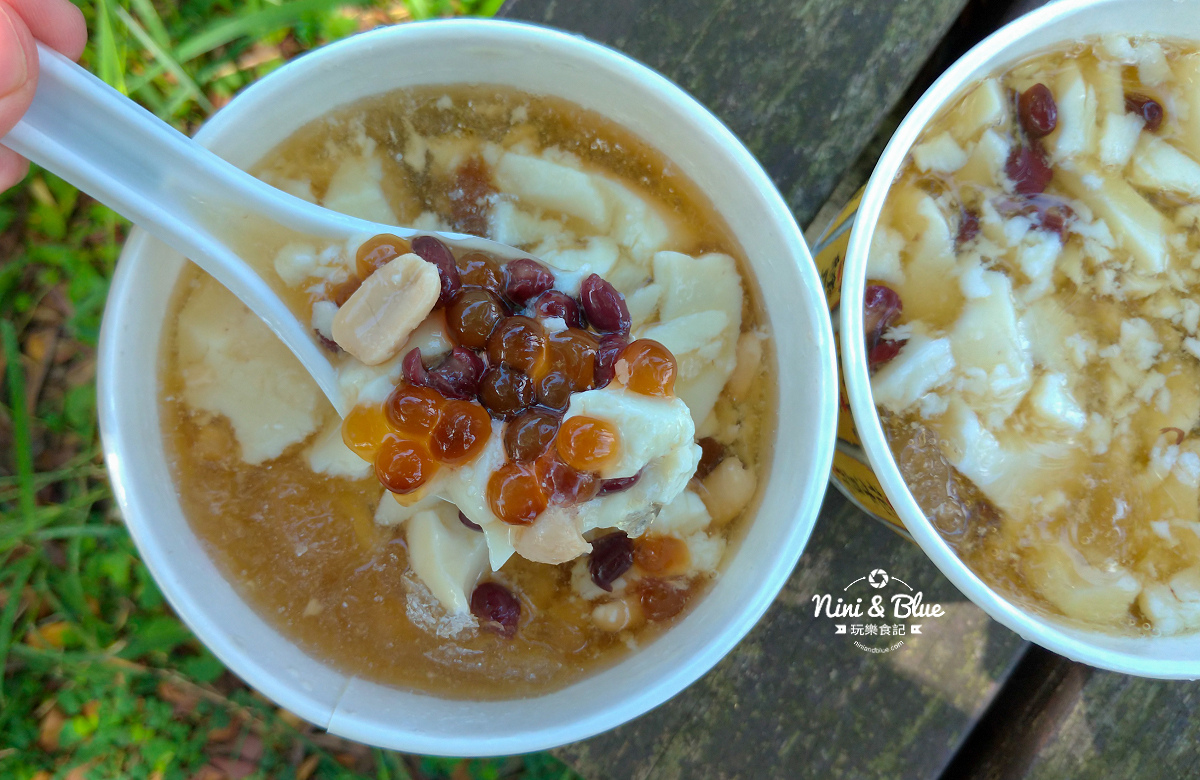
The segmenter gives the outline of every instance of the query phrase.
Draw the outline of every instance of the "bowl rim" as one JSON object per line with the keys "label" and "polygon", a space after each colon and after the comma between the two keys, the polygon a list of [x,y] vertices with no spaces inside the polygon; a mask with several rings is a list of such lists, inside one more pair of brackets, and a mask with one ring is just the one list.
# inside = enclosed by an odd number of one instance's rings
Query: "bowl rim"
{"label": "bowl rim", "polygon": [[[743,638],[764,614],[786,582],[806,546],[823,501],[833,457],[836,425],[837,375],[832,325],[827,316],[822,286],[808,248],[789,208],[761,166],[727,126],[678,86],[650,68],[609,47],[572,34],[539,25],[504,20],[458,19],[408,23],[364,32],[306,53],[251,85],[205,123],[196,136],[201,142],[239,119],[238,106],[250,105],[287,81],[280,74],[289,74],[293,80],[338,59],[375,46],[401,45],[409,36],[436,34],[465,37],[477,33],[502,35],[551,47],[583,63],[600,62],[646,83],[650,91],[718,139],[731,160],[760,191],[770,210],[762,215],[777,225],[781,244],[789,247],[803,289],[796,291],[805,298],[817,331],[809,334],[819,359],[821,400],[810,444],[814,467],[805,477],[802,499],[789,515],[795,520],[781,537],[752,599],[727,622],[724,631],[689,657],[681,658],[678,670],[662,682],[605,709],[551,730],[517,733],[485,742],[480,753],[479,740],[407,731],[403,743],[391,743],[410,752],[447,755],[493,755],[541,750],[593,736],[638,716],[668,700],[708,671]],[[132,315],[127,311],[138,304],[126,294],[133,278],[133,262],[119,263],[110,290],[101,332],[98,362],[99,412],[103,451],[118,505],[126,518],[137,515],[136,499],[127,490],[121,452],[138,444],[127,440],[117,422],[119,402],[114,393],[114,374],[119,363],[115,321]],[[127,523],[142,558],[181,619],[233,671],[288,709],[341,735],[367,743],[379,742],[353,718],[338,720],[336,709],[328,724],[323,717],[314,718],[311,698],[279,686],[267,689],[229,645],[219,626],[199,625],[187,607],[193,596],[160,575],[156,562],[146,556],[141,522]],[[147,234],[135,229],[121,254],[135,254]],[[777,474],[787,467],[773,453],[770,473]],[[532,698],[558,694],[568,686]],[[434,696],[397,688],[407,694]],[[587,679],[605,671],[601,669],[582,678]],[[608,668],[621,665],[631,654]],[[328,662],[309,656],[326,667]]]}
{"label": "bowl rim", "polygon": [[[946,577],[988,615],[1026,639],[1073,660],[1120,673],[1163,679],[1194,679],[1200,676],[1200,658],[1192,661],[1151,658],[1132,652],[1098,645],[1096,640],[1115,639],[1116,635],[1035,614],[997,593],[961,560],[920,509],[899,472],[872,399],[865,347],[861,334],[863,326],[861,306],[840,306],[839,333],[843,368],[855,424],[872,469],[910,534]],[[1055,0],[1020,17],[988,36],[951,65],[925,92],[902,121],[885,148],[863,192],[847,249],[842,294],[844,300],[862,300],[865,290],[867,257],[877,222],[892,183],[921,132],[941,108],[977,78],[974,73],[989,63],[991,72],[1029,55],[1019,54],[1003,59],[1006,49],[1043,28],[1102,6],[1125,4],[1129,0]]]}

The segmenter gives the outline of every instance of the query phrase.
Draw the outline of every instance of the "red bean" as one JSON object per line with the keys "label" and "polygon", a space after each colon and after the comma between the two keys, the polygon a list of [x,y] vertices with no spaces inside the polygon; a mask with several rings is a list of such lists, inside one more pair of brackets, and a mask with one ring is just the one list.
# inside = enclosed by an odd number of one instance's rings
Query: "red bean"
{"label": "red bean", "polygon": [[414,348],[407,353],[403,359],[402,364],[403,375],[410,384],[417,386],[425,386],[428,382],[428,372],[422,360],[421,353],[419,348]]}
{"label": "red bean", "polygon": [[867,285],[864,296],[864,333],[869,343],[875,343],[883,333],[902,313],[902,302],[898,294],[890,288],[883,285]]}
{"label": "red bean", "polygon": [[979,213],[969,209],[962,209],[961,214],[959,228],[956,237],[956,245],[961,246],[971,241],[978,236],[980,229]]}
{"label": "red bean", "polygon": [[1066,201],[1053,195],[1042,193],[1023,198],[999,198],[994,201],[994,207],[1002,217],[1025,216],[1033,222],[1034,227],[1057,235],[1061,240],[1065,240],[1067,221],[1075,216],[1074,211]]}
{"label": "red bean", "polygon": [[1056,102],[1049,88],[1041,83],[1034,85],[1021,94],[1018,100],[1018,110],[1019,120],[1027,135],[1032,141],[1048,135],[1056,129],[1058,115]]}
{"label": "red bean", "polygon": [[446,398],[464,400],[474,399],[479,390],[480,381],[485,369],[484,361],[474,352],[463,347],[456,347],[433,369],[428,371],[426,385],[435,390]]}
{"label": "red bean", "polygon": [[592,543],[592,550],[589,556],[588,566],[592,581],[599,587],[608,592],[612,592],[612,583],[628,570],[633,562],[633,544],[625,532],[618,531],[599,538]]}
{"label": "red bean", "polygon": [[505,293],[508,298],[518,305],[522,305],[529,300],[552,288],[554,283],[554,275],[545,266],[530,258],[519,258],[504,265]]}
{"label": "red bean", "polygon": [[452,296],[461,286],[460,274],[451,251],[446,245],[436,238],[429,236],[418,236],[412,240],[412,250],[425,261],[434,265],[438,270],[441,282],[441,292],[436,307],[442,307],[448,305]]}
{"label": "red bean", "polygon": [[1130,93],[1125,96],[1126,113],[1133,113],[1142,117],[1145,122],[1145,128],[1151,132],[1158,132],[1165,115],[1164,107],[1153,98],[1143,95]]}
{"label": "red bean", "polygon": [[575,300],[561,291],[549,290],[540,295],[533,303],[534,315],[540,318],[548,318],[555,317],[563,319],[569,328],[586,328],[586,323],[580,306]]}
{"label": "red bean", "polygon": [[549,462],[542,480],[542,487],[551,502],[560,505],[571,505],[585,502],[596,496],[600,487],[601,481],[596,474],[586,471],[580,471],[559,460],[555,459]]}
{"label": "red bean", "polygon": [[892,341],[880,339],[870,350],[868,354],[868,361],[869,367],[873,369],[890,361],[899,353],[903,346],[907,343],[907,339]]}
{"label": "red bean", "polygon": [[608,479],[602,481],[597,495],[602,496],[627,490],[633,487],[640,479],[642,472],[640,471],[629,477]]}
{"label": "red bean", "polygon": [[698,479],[703,479],[715,469],[725,457],[726,451],[725,447],[715,439],[710,437],[701,438],[697,443],[701,448],[701,456],[694,476]]}
{"label": "red bean", "polygon": [[596,274],[592,274],[585,279],[581,287],[581,303],[588,320],[597,331],[611,333],[628,334],[632,321],[624,297],[609,283]]}
{"label": "red bean", "polygon": [[466,527],[474,531],[479,532],[483,531],[482,527],[472,521],[460,510],[458,516],[460,523]]}
{"label": "red bean", "polygon": [[611,381],[615,374],[614,366],[618,357],[628,344],[627,339],[618,334],[611,334],[605,336],[600,340],[596,355],[596,359],[594,375],[594,384],[597,389],[605,387]]}
{"label": "red bean", "polygon": [[478,585],[473,591],[470,602],[471,611],[481,622],[481,627],[507,638],[512,638],[516,634],[520,616],[520,603],[506,587],[494,582],[485,582]]}
{"label": "red bean", "polygon": [[1040,147],[1020,146],[1013,149],[1006,163],[1006,174],[1014,182],[1016,193],[1027,195],[1039,194],[1045,190],[1054,175]]}

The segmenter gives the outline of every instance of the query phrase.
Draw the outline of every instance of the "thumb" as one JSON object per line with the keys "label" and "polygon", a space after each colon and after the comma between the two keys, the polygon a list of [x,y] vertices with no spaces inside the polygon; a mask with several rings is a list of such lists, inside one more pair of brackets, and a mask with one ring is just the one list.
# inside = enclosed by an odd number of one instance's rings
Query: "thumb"
{"label": "thumb", "polygon": [[20,16],[4,2],[0,2],[0,135],[7,134],[29,107],[36,89],[38,56],[33,36]]}

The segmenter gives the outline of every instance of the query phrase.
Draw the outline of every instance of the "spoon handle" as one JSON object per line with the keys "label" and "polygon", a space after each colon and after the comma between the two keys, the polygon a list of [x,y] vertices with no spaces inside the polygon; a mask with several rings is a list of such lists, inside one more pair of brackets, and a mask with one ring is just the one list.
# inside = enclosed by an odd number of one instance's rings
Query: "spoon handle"
{"label": "spoon handle", "polygon": [[30,109],[1,143],[104,203],[199,265],[259,316],[305,366],[340,415],[347,412],[332,363],[307,324],[301,323],[257,272],[243,261],[222,237],[222,226],[251,216],[314,237],[343,238],[353,232],[378,232],[373,224],[343,216],[281,193],[222,159],[174,129],[68,59],[38,43],[39,71],[37,90]]}

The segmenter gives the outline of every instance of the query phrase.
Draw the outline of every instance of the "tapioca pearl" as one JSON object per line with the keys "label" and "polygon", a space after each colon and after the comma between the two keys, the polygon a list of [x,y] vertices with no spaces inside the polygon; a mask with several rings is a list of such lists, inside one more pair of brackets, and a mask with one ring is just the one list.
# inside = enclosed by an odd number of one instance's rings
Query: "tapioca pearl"
{"label": "tapioca pearl", "polygon": [[606,421],[584,416],[576,416],[565,421],[560,427],[556,440],[557,451],[563,462],[579,471],[601,472],[606,467],[616,462],[619,456],[619,436],[615,426]]}
{"label": "tapioca pearl", "polygon": [[623,378],[628,389],[639,394],[658,397],[667,397],[673,395],[677,369],[677,363],[672,353],[661,343],[647,339],[640,339],[632,343],[622,351],[614,368],[617,375]]}
{"label": "tapioca pearl", "polygon": [[565,374],[557,371],[551,371],[538,378],[535,382],[535,388],[537,403],[549,409],[564,413],[568,407],[572,390],[571,385]]}
{"label": "tapioca pearl", "polygon": [[355,406],[342,422],[342,440],[348,448],[364,460],[373,461],[382,441],[389,435],[395,433],[380,405],[373,403]]}
{"label": "tapioca pearl", "polygon": [[570,505],[586,502],[598,494],[601,481],[597,475],[591,472],[577,470],[555,457],[546,457],[538,461],[536,469],[544,492],[551,504]]}
{"label": "tapioca pearl", "polygon": [[433,476],[437,469],[437,464],[429,450],[420,443],[392,434],[384,438],[375,457],[375,470],[377,478],[383,486],[393,493],[404,494],[417,490]]}
{"label": "tapioca pearl", "polygon": [[390,234],[379,234],[368,239],[359,246],[356,252],[356,261],[355,265],[358,277],[363,280],[392,260],[411,251],[409,243],[400,237]]}
{"label": "tapioca pearl", "polygon": [[534,382],[529,376],[506,364],[501,364],[488,369],[480,382],[478,399],[494,418],[502,420],[512,419],[534,403],[536,396]]}
{"label": "tapioca pearl", "polygon": [[398,432],[408,437],[419,438],[427,438],[440,419],[446,399],[438,393],[428,388],[404,384],[399,384],[384,403],[385,414],[390,425]]}
{"label": "tapioca pearl", "polygon": [[464,463],[474,458],[483,450],[492,432],[491,421],[487,411],[477,404],[460,400],[451,400],[446,403],[439,421],[432,431],[430,446],[432,454],[438,461],[451,465]]}
{"label": "tapioca pearl", "polygon": [[526,411],[517,416],[505,426],[504,438],[506,453],[510,459],[516,462],[533,462],[543,455],[554,441],[561,421],[559,416],[548,411],[534,409]]}
{"label": "tapioca pearl", "polygon": [[562,373],[567,379],[572,391],[581,392],[592,388],[595,383],[596,357],[600,344],[599,340],[592,334],[576,327],[547,336],[548,370]]}
{"label": "tapioca pearl", "polygon": [[507,311],[495,294],[481,288],[468,288],[458,292],[447,309],[446,324],[453,340],[459,345],[473,349],[484,349],[492,330],[505,318]]}
{"label": "tapioca pearl", "polygon": [[540,323],[531,318],[523,316],[513,316],[503,320],[493,330],[488,339],[488,357],[493,365],[505,363],[531,376],[539,374],[547,355],[547,336]]}
{"label": "tapioca pearl", "polygon": [[513,525],[531,525],[548,504],[547,498],[532,468],[517,463],[505,463],[491,475],[488,482],[487,495],[489,506],[495,516],[504,522]]}
{"label": "tapioca pearl", "polygon": [[464,255],[458,261],[461,282],[465,286],[472,286],[484,288],[497,295],[503,295],[504,291],[503,271],[499,263],[494,259],[480,252],[472,252]]}
{"label": "tapioca pearl", "polygon": [[640,605],[646,618],[651,621],[661,621],[673,617],[681,612],[691,597],[690,584],[685,581],[647,577],[638,581],[636,588]]}

